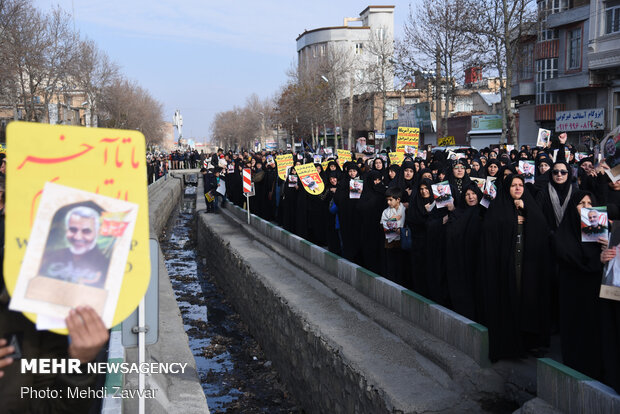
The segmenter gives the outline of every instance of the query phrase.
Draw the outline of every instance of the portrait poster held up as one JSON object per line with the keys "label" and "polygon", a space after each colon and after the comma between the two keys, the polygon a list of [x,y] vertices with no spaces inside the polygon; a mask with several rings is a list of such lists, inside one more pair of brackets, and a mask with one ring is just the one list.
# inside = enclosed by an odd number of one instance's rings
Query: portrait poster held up
{"label": "portrait poster held up", "polygon": [[13,310],[64,319],[72,308],[84,303],[84,298],[88,298],[88,303],[100,315],[107,326],[111,325],[119,295],[138,212],[137,204],[95,194],[48,182],[45,185],[15,289],[9,307]]}
{"label": "portrait poster held up", "polygon": [[518,164],[518,169],[519,173],[523,176],[526,183],[534,183],[535,179],[535,162],[530,160],[520,160]]}
{"label": "portrait poster held up", "polygon": [[[7,146],[13,155],[13,162],[7,166],[6,240],[12,240],[5,247],[4,273],[7,290],[13,296],[27,248],[34,241],[30,237],[44,238],[37,243],[46,243],[48,235],[33,233],[33,227],[41,204],[44,187],[49,182],[92,194],[92,204],[85,203],[97,211],[119,212],[116,207],[100,204],[97,197],[102,196],[138,205],[137,215],[129,249],[116,305],[111,317],[105,314],[100,315],[108,327],[118,324],[133,312],[146,292],[150,277],[148,203],[144,136],[137,131],[50,125],[24,122],[13,122],[7,126]],[[37,312],[24,312],[25,317],[37,323]],[[64,323],[52,329],[56,333],[67,334]],[[91,305],[89,296],[81,296],[78,304]],[[100,209],[94,208],[94,204],[99,205]],[[109,289],[106,281],[105,289]]]}
{"label": "portrait poster held up", "polygon": [[615,182],[620,178],[620,126],[618,126],[610,133],[606,137],[600,144],[600,152],[605,162],[609,168],[605,170],[612,181]]}
{"label": "portrait poster held up", "polygon": [[449,204],[453,202],[453,198],[451,193],[451,189],[448,181],[443,181],[436,184],[431,184],[434,199],[436,203],[437,208],[445,207]]}
{"label": "portrait poster held up", "polygon": [[609,243],[608,247],[616,250],[616,256],[606,264],[603,273],[603,277],[601,283],[600,297],[613,300],[620,301],[620,223],[614,222],[612,225],[612,229],[610,233]]}
{"label": "portrait poster held up", "polygon": [[317,195],[321,194],[324,190],[324,184],[314,164],[308,163],[309,164],[299,165],[295,167],[296,172],[300,179],[303,185],[305,190],[309,193],[313,195]]}
{"label": "portrait poster held up", "polygon": [[607,207],[601,207],[581,208],[581,224],[582,242],[598,242],[599,236],[608,239],[608,226]]}
{"label": "portrait poster held up", "polygon": [[485,182],[483,192],[483,196],[480,203],[483,207],[488,208],[491,202],[496,198],[497,192],[497,188],[495,184],[496,177],[492,177],[488,176]]}
{"label": "portrait poster held up", "polygon": [[361,194],[363,190],[363,184],[364,184],[363,180],[359,179],[351,179],[349,185],[349,198],[352,199],[359,199],[361,198]]}
{"label": "portrait poster held up", "polygon": [[551,131],[546,129],[540,128],[539,127],[538,133],[537,142],[536,146],[539,147],[543,148],[547,147],[548,144],[551,136]]}

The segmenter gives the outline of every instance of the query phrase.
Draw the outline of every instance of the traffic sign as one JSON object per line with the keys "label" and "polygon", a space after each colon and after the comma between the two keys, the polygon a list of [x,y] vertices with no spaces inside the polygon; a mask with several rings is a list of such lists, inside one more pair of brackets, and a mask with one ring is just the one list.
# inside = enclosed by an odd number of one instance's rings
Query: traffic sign
{"label": "traffic sign", "polygon": [[243,171],[243,189],[244,193],[249,193],[253,190],[252,189],[251,170],[248,168],[244,168]]}

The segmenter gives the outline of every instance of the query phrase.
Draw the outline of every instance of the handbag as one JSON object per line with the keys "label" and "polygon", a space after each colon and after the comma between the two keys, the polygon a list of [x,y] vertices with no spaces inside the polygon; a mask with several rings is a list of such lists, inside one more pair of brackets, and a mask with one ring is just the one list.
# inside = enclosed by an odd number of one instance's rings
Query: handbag
{"label": "handbag", "polygon": [[410,228],[407,226],[405,226],[401,228],[400,235],[400,245],[402,250],[411,250],[412,248],[412,236]]}

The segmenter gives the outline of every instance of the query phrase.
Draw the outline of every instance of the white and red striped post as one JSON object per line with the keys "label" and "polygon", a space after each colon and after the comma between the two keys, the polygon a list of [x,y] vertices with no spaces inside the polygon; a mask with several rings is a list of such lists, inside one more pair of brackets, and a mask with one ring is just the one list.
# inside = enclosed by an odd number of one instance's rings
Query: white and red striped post
{"label": "white and red striped post", "polygon": [[250,223],[250,197],[252,189],[251,170],[248,168],[243,168],[243,191],[247,201],[247,219],[249,225]]}

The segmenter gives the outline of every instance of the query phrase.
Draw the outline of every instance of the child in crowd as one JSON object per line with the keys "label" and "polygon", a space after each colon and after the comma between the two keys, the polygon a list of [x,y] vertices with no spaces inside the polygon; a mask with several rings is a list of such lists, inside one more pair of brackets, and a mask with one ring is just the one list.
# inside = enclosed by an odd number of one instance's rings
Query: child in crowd
{"label": "child in crowd", "polygon": [[402,191],[396,187],[391,187],[386,190],[385,194],[388,207],[383,211],[381,219],[381,224],[384,230],[386,239],[385,244],[387,264],[387,275],[389,279],[398,284],[403,284],[402,265],[403,258],[400,243],[400,232],[405,223],[405,208],[401,203]]}

